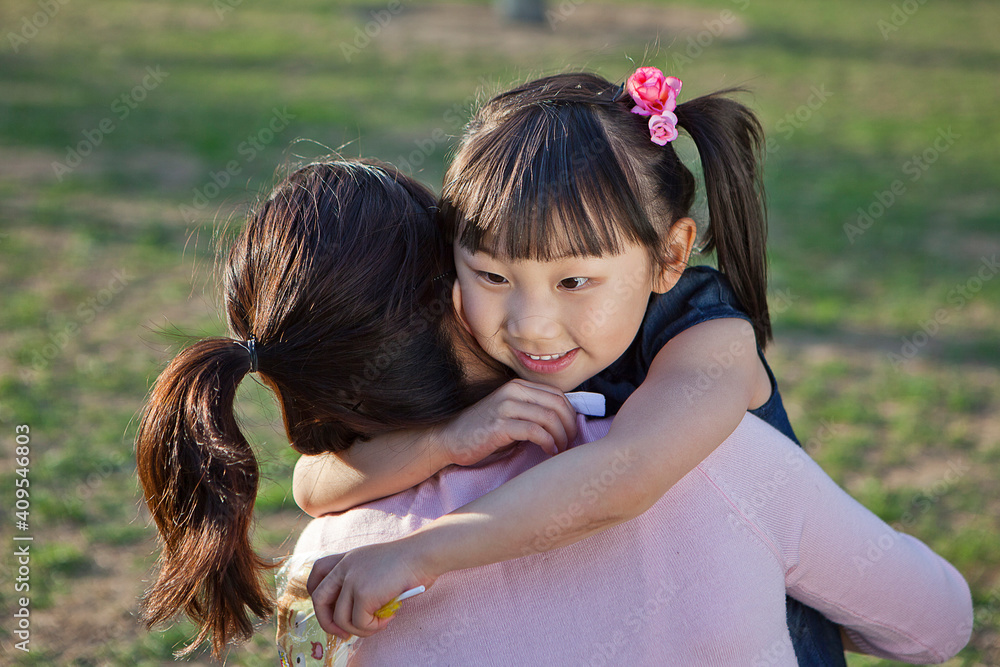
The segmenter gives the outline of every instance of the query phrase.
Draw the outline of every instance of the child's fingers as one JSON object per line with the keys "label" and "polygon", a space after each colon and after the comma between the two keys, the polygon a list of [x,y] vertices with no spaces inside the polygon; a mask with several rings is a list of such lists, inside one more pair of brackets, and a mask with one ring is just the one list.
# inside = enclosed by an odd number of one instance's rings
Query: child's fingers
{"label": "child's fingers", "polygon": [[340,601],[342,589],[342,581],[336,574],[328,574],[315,588],[312,593],[313,605],[317,621],[322,629],[326,632],[337,636],[343,639],[347,639],[351,632],[335,621],[335,610]]}
{"label": "child's fingers", "polygon": [[518,378],[510,381],[501,387],[500,391],[508,390],[515,393],[510,394],[515,399],[544,405],[558,411],[566,426],[567,431],[575,433],[576,423],[576,411],[563,392],[557,388],[547,385]]}
{"label": "child's fingers", "polygon": [[536,422],[528,420],[511,420],[506,425],[506,435],[513,441],[524,441],[533,443],[539,446],[542,450],[551,455],[559,453],[560,449],[554,435]]}
{"label": "child's fingers", "polygon": [[354,591],[348,587],[342,589],[333,613],[334,622],[348,634],[360,637],[368,637],[385,628],[391,618],[381,619],[377,618],[373,612],[365,611],[365,607]]}
{"label": "child's fingers", "polygon": [[357,629],[357,633],[359,637],[366,637],[375,633],[386,626],[389,619],[378,619],[373,612],[366,611],[361,604],[353,604],[352,622]]}
{"label": "child's fingers", "polygon": [[517,382],[536,391],[534,396],[539,404],[545,405],[557,411],[563,421],[568,433],[575,437],[576,433],[576,410],[561,390],[547,385],[518,379]]}
{"label": "child's fingers", "polygon": [[307,589],[311,594],[343,558],[345,554],[334,554],[317,559],[313,564],[309,575],[307,579]]}
{"label": "child's fingers", "polygon": [[516,386],[511,388],[517,402],[536,405],[551,411],[560,421],[562,425],[561,432],[567,435],[563,447],[577,435],[576,412],[563,393],[557,389],[535,383],[531,383],[521,380],[515,380],[507,384]]}
{"label": "child's fingers", "polygon": [[333,609],[333,622],[345,631],[350,635],[357,635],[358,633],[352,622],[352,612],[354,604],[353,596],[349,588],[341,589]]}
{"label": "child's fingers", "polygon": [[510,381],[508,384],[517,384],[553,394],[554,395],[564,398],[564,392],[553,386],[518,378]]}
{"label": "child's fingers", "polygon": [[[549,438],[554,449],[553,454],[564,450],[568,444],[570,436],[560,414],[553,408],[532,403],[518,402],[512,402],[504,406],[504,417],[513,420],[508,427],[509,431],[508,435],[513,439],[528,440],[546,448]],[[527,438],[521,433],[514,432],[524,428],[526,424],[533,424],[539,428],[531,430],[531,436]],[[547,436],[544,441],[538,440],[540,428]]]}

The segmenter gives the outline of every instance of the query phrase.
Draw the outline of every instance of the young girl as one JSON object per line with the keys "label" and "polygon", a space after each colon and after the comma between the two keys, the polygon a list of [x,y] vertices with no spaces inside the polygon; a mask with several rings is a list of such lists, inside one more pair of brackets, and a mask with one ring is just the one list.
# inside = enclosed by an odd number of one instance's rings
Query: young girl
{"label": "young girl", "polygon": [[[795,439],[762,351],[772,332],[766,303],[765,220],[759,161],[763,144],[761,126],[748,109],[720,93],[676,104],[681,82],[652,68],[640,68],[622,87],[588,74],[566,74],[534,81],[492,99],[473,118],[446,177],[443,208],[446,234],[453,240],[456,260],[455,307],[466,329],[492,358],[525,379],[567,391],[578,388],[604,393],[617,416],[607,436],[546,461],[457,512],[445,516],[408,537],[368,552],[366,560],[344,558],[314,593],[318,617],[327,630],[364,636],[386,626],[372,612],[406,589],[431,583],[444,572],[502,561],[570,544],[640,515],[730,435],[749,410]],[[341,456],[301,462],[296,475],[296,499],[312,514],[334,511],[406,488],[437,466],[402,468],[397,461],[367,454],[364,444]],[[709,215],[704,249],[716,251],[720,272],[704,267],[685,268],[697,233],[690,216],[696,181],[671,146],[679,126],[691,135],[702,161]],[[789,598],[789,625],[796,649],[802,664],[844,664],[837,630],[812,611]],[[450,462],[430,454],[422,461]]]}

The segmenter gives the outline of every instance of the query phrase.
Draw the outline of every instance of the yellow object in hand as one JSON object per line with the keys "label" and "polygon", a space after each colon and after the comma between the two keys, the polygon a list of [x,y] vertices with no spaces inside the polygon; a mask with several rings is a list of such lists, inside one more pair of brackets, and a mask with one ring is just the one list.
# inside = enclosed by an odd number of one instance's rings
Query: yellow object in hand
{"label": "yellow object in hand", "polygon": [[425,586],[419,586],[405,592],[399,596],[384,605],[375,612],[374,616],[380,619],[384,619],[392,617],[401,606],[402,601],[424,592]]}
{"label": "yellow object in hand", "polygon": [[399,599],[394,599],[377,610],[374,614],[374,616],[380,619],[385,619],[394,615],[401,606]]}

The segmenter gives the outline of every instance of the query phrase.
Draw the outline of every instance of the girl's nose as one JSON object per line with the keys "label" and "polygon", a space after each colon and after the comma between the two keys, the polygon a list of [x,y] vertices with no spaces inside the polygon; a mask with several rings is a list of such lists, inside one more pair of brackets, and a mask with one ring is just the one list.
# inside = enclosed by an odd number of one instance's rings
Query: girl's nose
{"label": "girl's nose", "polygon": [[559,330],[558,323],[549,317],[538,315],[533,315],[513,320],[509,320],[508,329],[515,338],[526,341],[545,340],[552,340],[557,338]]}
{"label": "girl's nose", "polygon": [[558,310],[551,304],[546,304],[544,299],[526,299],[517,304],[508,312],[507,327],[509,333],[517,339],[526,341],[551,340],[558,337],[561,329],[558,319]]}

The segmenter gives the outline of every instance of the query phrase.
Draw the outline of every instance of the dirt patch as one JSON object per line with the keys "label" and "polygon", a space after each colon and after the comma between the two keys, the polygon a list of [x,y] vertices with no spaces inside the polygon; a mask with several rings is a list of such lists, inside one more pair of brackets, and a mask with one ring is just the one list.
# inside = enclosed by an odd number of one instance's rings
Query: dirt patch
{"label": "dirt patch", "polygon": [[890,489],[904,488],[921,489],[943,493],[970,470],[970,465],[966,459],[957,457],[945,458],[927,452],[923,458],[915,460],[907,467],[900,467],[890,470],[881,478],[881,482],[884,487]]}
{"label": "dirt patch", "polygon": [[554,50],[565,53],[609,52],[638,43],[669,45],[679,38],[706,32],[706,39],[735,39],[744,37],[748,31],[745,23],[733,12],[682,7],[582,4],[567,1],[561,3],[551,2],[546,22],[536,25],[507,22],[488,5],[476,6],[442,4],[408,7],[389,21],[374,42],[385,53],[400,58],[412,58],[415,50],[425,48],[459,55],[477,53],[498,53],[511,58],[532,57]]}
{"label": "dirt patch", "polygon": [[[151,577],[156,547],[151,528],[149,538],[139,543],[115,547],[103,544],[88,543],[78,530],[68,528],[43,536],[43,543],[73,544],[92,560],[91,569],[84,575],[67,582],[65,593],[56,595],[52,605],[33,613],[32,622],[36,632],[33,645],[59,658],[59,664],[90,664],[94,657],[110,655],[107,651],[134,645],[148,633],[138,620],[138,600]],[[295,540],[309,518],[295,511],[260,517],[259,530],[274,535],[286,535],[284,542],[260,547],[264,557],[277,557],[292,552]],[[204,655],[183,663],[190,665],[219,665]],[[261,624],[259,633],[269,636],[273,631],[269,621]],[[144,513],[134,521],[143,522],[147,518]]]}
{"label": "dirt patch", "polygon": [[[201,160],[187,153],[158,150],[145,150],[123,156],[111,155],[94,155],[82,160],[78,166],[72,169],[71,173],[92,176],[105,174],[115,167],[148,181],[152,190],[169,191],[183,190],[197,184],[205,178],[205,168]],[[60,180],[54,165],[65,160],[64,152],[4,146],[0,146],[0,184],[13,183],[19,186],[33,186],[55,183]]]}
{"label": "dirt patch", "polygon": [[201,160],[187,153],[147,150],[123,157],[122,164],[127,170],[147,177],[153,182],[155,189],[168,191],[183,190],[198,185],[206,178],[206,169]]}
{"label": "dirt patch", "polygon": [[152,540],[141,544],[118,547],[88,543],[78,530],[68,528],[39,536],[39,543],[73,545],[88,556],[92,563],[85,576],[78,576],[63,584],[67,589],[64,594],[54,596],[53,604],[46,608],[35,610],[32,616],[33,644],[39,650],[57,655],[68,664],[78,659],[93,656],[99,647],[122,640],[137,638],[141,631],[137,620],[137,602],[141,589],[140,576],[131,566],[153,550]]}
{"label": "dirt patch", "polygon": [[54,152],[20,148],[0,146],[0,182],[12,182],[24,185],[48,181],[55,178],[52,163],[60,159],[60,155]]}

